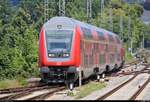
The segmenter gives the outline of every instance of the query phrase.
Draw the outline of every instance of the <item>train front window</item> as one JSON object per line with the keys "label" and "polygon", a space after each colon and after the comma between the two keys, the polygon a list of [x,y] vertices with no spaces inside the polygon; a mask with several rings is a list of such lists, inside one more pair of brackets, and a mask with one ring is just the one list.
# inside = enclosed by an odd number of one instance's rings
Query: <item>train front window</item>
{"label": "train front window", "polygon": [[57,48],[56,49],[58,48],[63,49],[67,49],[67,47],[66,43],[60,42],[62,43],[55,42],[53,42],[49,44],[49,48],[53,49]]}
{"label": "train front window", "polygon": [[66,53],[70,52],[71,48],[72,39],[73,31],[69,30],[48,30],[50,31],[46,31],[46,35],[47,47],[48,53],[65,52]]}

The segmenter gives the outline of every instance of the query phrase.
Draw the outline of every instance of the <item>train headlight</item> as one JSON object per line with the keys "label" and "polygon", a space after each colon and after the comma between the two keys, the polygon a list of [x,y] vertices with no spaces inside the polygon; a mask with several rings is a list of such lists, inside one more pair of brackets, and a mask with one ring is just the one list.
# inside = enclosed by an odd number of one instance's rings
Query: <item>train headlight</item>
{"label": "train headlight", "polygon": [[50,54],[47,56],[52,57],[56,56],[54,55],[56,54]]}
{"label": "train headlight", "polygon": [[70,56],[69,53],[65,53],[64,55],[63,53],[63,57],[69,57]]}

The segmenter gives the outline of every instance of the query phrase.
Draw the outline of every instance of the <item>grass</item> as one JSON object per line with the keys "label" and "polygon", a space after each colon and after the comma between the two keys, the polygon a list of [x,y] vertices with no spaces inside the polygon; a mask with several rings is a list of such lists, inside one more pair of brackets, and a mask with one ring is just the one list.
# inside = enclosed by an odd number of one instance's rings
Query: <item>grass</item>
{"label": "grass", "polygon": [[74,97],[76,99],[82,98],[88,95],[94,91],[100,90],[101,89],[105,87],[107,85],[105,83],[99,82],[91,82],[87,84],[80,87],[75,88],[76,93],[74,94],[70,92],[69,94],[68,92],[68,95]]}
{"label": "grass", "polygon": [[25,86],[29,85],[28,84],[27,80],[25,78],[20,77],[16,79],[18,80],[17,81],[21,84],[19,85]]}
{"label": "grass", "polygon": [[9,88],[22,87],[27,86],[28,83],[27,82],[24,78],[17,78],[19,79],[15,79],[11,80],[7,79],[0,81],[0,89],[5,89]]}

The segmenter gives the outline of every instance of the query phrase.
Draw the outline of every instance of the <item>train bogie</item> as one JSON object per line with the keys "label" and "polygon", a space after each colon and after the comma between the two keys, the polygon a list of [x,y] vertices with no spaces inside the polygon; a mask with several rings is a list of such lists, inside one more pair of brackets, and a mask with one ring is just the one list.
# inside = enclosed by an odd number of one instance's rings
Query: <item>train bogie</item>
{"label": "train bogie", "polygon": [[43,81],[49,83],[57,83],[68,82],[72,82],[76,80],[77,80],[78,76],[76,75],[78,75],[77,71],[75,67],[62,67],[59,66],[55,67],[46,67],[40,68],[40,70],[41,76]]}

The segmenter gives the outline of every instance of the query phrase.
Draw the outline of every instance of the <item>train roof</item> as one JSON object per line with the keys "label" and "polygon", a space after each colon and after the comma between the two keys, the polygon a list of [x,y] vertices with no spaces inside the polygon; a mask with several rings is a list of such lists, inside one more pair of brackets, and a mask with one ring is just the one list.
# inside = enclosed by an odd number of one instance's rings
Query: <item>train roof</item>
{"label": "train roof", "polygon": [[49,21],[48,19],[48,23],[47,21],[44,25],[45,28],[49,28],[51,26],[52,28],[52,25],[55,25],[60,23],[61,21],[61,24],[69,25],[65,28],[71,28],[69,29],[73,28],[72,29],[76,26],[78,25],[82,27],[84,27],[90,29],[95,29],[97,31],[108,32],[106,33],[110,34],[114,36],[119,36],[114,33],[110,31],[106,30],[102,28],[99,28],[93,25],[86,23],[80,21],[72,18],[59,16],[55,16],[57,17],[52,17]]}

